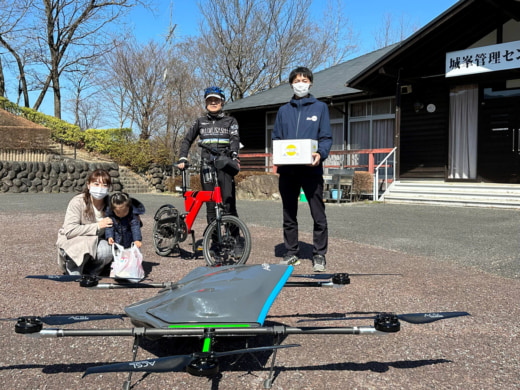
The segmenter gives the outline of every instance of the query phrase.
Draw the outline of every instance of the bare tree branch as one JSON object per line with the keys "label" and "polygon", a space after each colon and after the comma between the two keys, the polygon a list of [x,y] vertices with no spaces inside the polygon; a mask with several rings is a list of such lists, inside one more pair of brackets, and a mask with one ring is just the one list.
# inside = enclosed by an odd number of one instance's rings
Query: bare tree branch
{"label": "bare tree branch", "polygon": [[[347,21],[339,10],[340,2],[336,0],[336,6],[330,3],[329,10],[320,21],[312,19],[309,10],[312,0],[203,0],[198,4],[204,19],[200,25],[200,38],[186,43],[197,49],[186,53],[192,53],[191,61],[196,63],[202,78],[210,84],[219,84],[231,91],[231,100],[235,100],[280,84],[291,69],[299,65],[305,65],[311,69],[340,62],[356,48],[355,40]],[[330,30],[331,20],[334,28]]]}

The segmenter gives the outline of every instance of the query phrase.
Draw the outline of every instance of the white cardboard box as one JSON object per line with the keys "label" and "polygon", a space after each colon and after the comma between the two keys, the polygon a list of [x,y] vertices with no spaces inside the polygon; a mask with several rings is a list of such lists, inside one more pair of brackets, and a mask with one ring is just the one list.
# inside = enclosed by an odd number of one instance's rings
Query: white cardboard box
{"label": "white cardboard box", "polygon": [[318,146],[318,141],[309,139],[293,139],[289,140],[273,140],[273,165],[300,165],[311,164],[313,161],[312,153],[317,152]]}

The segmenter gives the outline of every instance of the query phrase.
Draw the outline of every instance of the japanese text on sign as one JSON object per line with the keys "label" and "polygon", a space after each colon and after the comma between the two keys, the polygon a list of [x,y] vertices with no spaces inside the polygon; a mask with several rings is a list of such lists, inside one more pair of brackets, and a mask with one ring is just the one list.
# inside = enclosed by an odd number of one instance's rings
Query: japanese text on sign
{"label": "japanese text on sign", "polygon": [[481,73],[518,68],[520,68],[520,41],[506,43],[469,49],[447,53],[446,56],[446,77],[453,77]]}

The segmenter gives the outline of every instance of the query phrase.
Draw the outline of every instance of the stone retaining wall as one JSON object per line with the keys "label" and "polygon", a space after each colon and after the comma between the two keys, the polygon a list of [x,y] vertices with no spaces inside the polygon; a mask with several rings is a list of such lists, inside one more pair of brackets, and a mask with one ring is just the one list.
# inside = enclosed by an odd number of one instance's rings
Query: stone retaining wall
{"label": "stone retaining wall", "polygon": [[168,191],[166,182],[172,175],[172,166],[164,167],[156,164],[152,164],[150,168],[144,175],[145,180],[148,182],[151,187],[155,189],[159,193]]}
{"label": "stone retaining wall", "polygon": [[[97,162],[88,162],[71,159],[65,159],[60,161],[48,162],[24,162],[0,161],[0,193],[21,193],[28,192],[35,193],[39,192],[48,193],[78,193],[83,190],[88,174],[96,169],[104,169],[108,171],[112,179],[112,191],[118,191],[125,190],[120,177],[119,167],[117,163]],[[261,176],[252,176],[237,185],[237,199],[278,199],[277,188],[277,175],[263,175]],[[157,193],[168,192],[166,181],[172,176],[172,166],[164,167],[153,164],[148,171],[141,175]]]}
{"label": "stone retaining wall", "polygon": [[113,163],[89,163],[77,160],[65,160],[57,162],[14,162],[0,161],[0,193],[10,192],[15,193],[31,192],[58,193],[81,192],[84,186],[87,177],[89,173],[96,169],[104,169],[108,171],[112,179],[112,191],[119,191],[122,189],[119,179],[119,168],[117,164]]}

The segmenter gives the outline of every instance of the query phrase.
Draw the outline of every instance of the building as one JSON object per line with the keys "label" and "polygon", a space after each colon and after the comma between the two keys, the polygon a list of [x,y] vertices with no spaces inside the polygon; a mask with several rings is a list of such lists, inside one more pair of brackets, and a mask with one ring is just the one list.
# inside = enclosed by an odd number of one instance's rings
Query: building
{"label": "building", "polygon": [[[352,150],[396,147],[395,178],[400,180],[413,179],[471,182],[520,183],[520,0],[461,0],[407,39],[399,43],[315,73],[315,84],[310,92],[329,106],[334,142],[333,150]],[[270,152],[270,135],[278,107],[287,102],[291,95],[290,86],[286,84],[229,104],[225,107],[240,123],[244,153]],[[339,154],[327,160],[327,164],[366,166],[366,155]]]}

